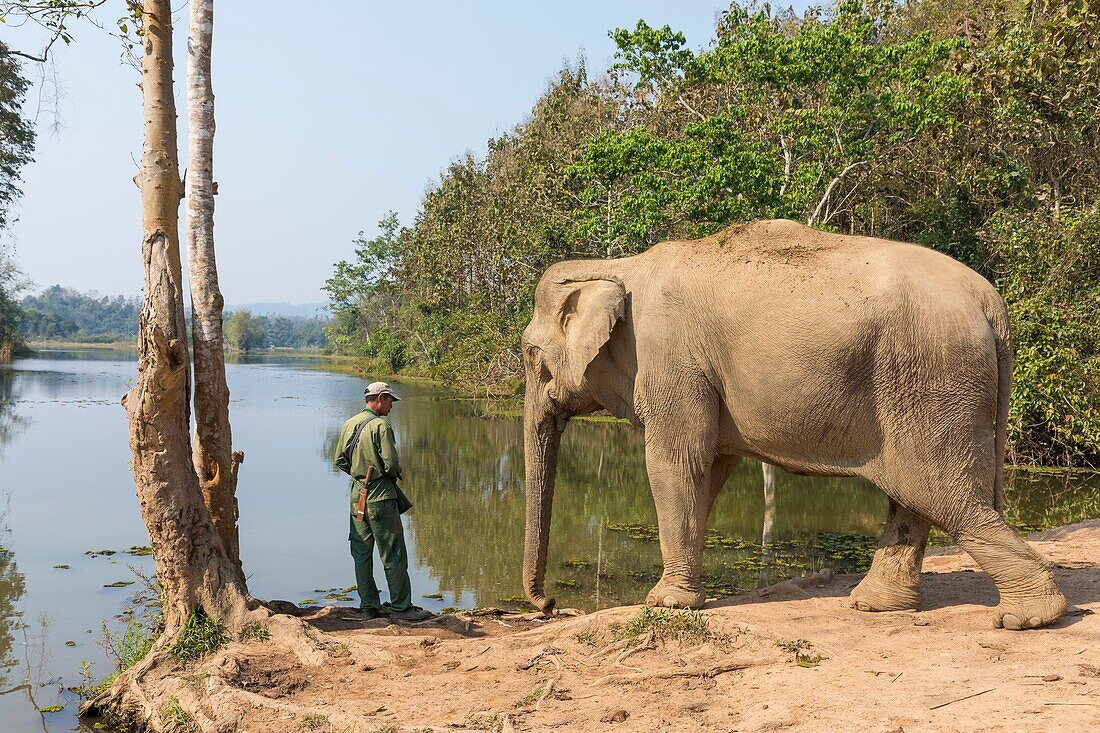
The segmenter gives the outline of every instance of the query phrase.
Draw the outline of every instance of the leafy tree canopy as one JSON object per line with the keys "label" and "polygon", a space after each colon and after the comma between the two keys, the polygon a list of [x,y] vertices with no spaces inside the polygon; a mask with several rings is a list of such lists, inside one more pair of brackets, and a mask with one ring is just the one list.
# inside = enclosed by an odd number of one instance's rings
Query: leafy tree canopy
{"label": "leafy tree canopy", "polygon": [[533,288],[545,266],[562,258],[628,256],[664,239],[700,236],[741,220],[782,216],[834,231],[918,242],[956,257],[995,282],[1010,308],[1018,352],[1010,436],[1012,461],[1100,465],[1100,352],[1095,325],[1100,283],[1096,193],[1100,186],[1100,15],[1094,2],[843,0],[834,7],[798,13],[765,5],[732,4],[718,21],[711,45],[696,52],[675,29],[639,23],[610,32],[619,52],[610,70],[593,78],[583,60],[563,68],[521,124],[489,142],[487,156],[456,159],[426,194],[410,225],[401,229],[391,214],[377,240],[357,240],[354,259],[338,264],[328,287],[335,315],[330,331],[337,349],[363,356],[374,370],[405,371],[505,392],[521,388],[520,334],[530,315]]}

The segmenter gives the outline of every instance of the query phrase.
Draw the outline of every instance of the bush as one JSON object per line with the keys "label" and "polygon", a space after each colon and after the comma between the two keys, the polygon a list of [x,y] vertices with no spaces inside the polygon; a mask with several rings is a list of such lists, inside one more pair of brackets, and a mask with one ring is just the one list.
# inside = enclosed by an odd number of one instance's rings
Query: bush
{"label": "bush", "polygon": [[1100,205],[1086,210],[1064,210],[1056,213],[1005,211],[993,216],[982,233],[988,242],[998,287],[1008,305],[1016,355],[1009,429],[1009,456],[1012,463],[1100,465],[1100,330],[1097,326],[1097,314],[1100,310]]}

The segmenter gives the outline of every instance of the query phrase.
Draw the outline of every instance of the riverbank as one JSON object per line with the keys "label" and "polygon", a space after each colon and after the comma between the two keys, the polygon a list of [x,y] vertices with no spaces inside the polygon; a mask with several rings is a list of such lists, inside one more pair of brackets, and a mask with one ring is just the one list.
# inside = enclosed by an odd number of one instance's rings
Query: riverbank
{"label": "riverbank", "polygon": [[32,356],[34,351],[41,350],[83,350],[106,351],[120,351],[127,352],[136,351],[137,347],[136,341],[121,341],[97,343],[87,342],[55,341],[33,341],[26,344]]}
{"label": "riverbank", "polygon": [[1034,546],[1054,563],[1058,582],[1072,604],[1069,614],[1048,629],[1018,633],[992,629],[989,612],[997,600],[991,583],[957,547],[931,550],[924,566],[922,611],[870,614],[849,610],[846,596],[860,576],[823,573],[709,603],[699,615],[686,612],[652,615],[633,605],[545,621],[534,614],[460,613],[417,625],[357,621],[354,610],[331,607],[301,611],[288,604],[271,604],[301,614],[319,656],[312,663],[270,642],[233,643],[198,665],[157,674],[156,690],[171,690],[179,713],[204,731],[288,733],[306,730],[411,731],[461,729],[503,731],[545,730],[814,731],[1087,730],[1096,722],[1100,700],[1100,519],[1029,536]]}

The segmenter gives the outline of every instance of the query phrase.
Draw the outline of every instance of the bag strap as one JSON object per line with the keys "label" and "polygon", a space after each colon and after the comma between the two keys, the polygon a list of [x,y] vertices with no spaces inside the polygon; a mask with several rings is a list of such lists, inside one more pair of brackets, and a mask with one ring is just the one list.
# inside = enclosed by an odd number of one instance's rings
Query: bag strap
{"label": "bag strap", "polygon": [[363,429],[369,424],[382,419],[379,415],[372,418],[365,419],[359,423],[355,429],[347,447],[343,454],[343,456],[349,467],[352,465],[352,456],[358,445]]}

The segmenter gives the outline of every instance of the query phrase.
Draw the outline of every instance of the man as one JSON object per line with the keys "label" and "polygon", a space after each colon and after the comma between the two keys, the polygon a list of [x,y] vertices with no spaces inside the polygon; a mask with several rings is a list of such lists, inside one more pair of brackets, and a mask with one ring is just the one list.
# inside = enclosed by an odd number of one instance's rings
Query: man
{"label": "man", "polygon": [[[397,397],[386,382],[373,382],[364,390],[366,409],[348,420],[342,428],[334,459],[336,467],[352,476],[351,499],[352,510],[350,540],[361,609],[365,621],[388,615],[396,620],[417,621],[429,618],[431,614],[411,603],[411,586],[408,573],[408,558],[398,506],[396,482],[402,475],[392,428],[387,418]],[[388,611],[383,609],[373,574],[372,554],[376,545],[385,571],[391,599]],[[354,514],[361,490],[367,492],[367,516],[360,522]],[[370,483],[364,486],[363,480],[372,464],[375,469]],[[357,441],[354,433],[362,425]]]}

